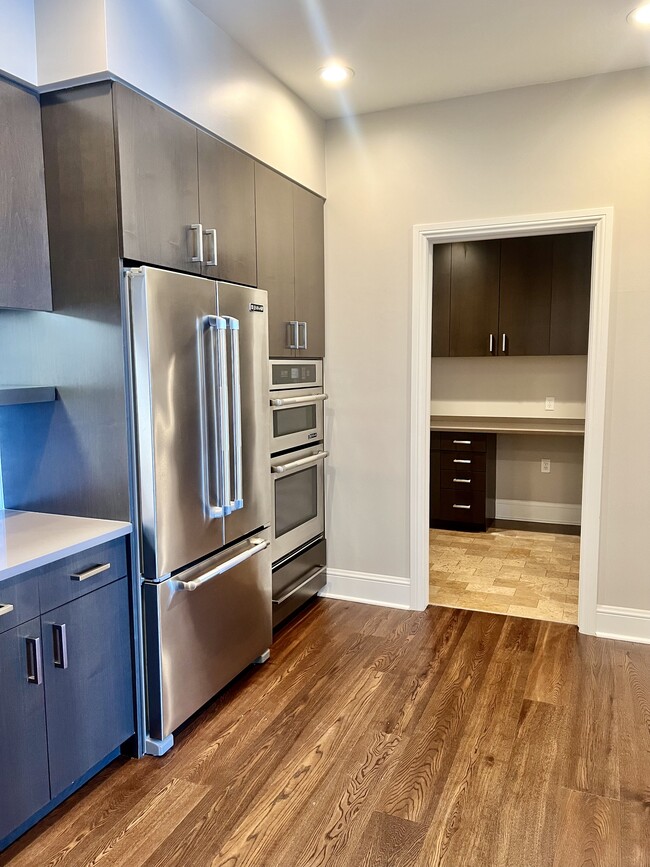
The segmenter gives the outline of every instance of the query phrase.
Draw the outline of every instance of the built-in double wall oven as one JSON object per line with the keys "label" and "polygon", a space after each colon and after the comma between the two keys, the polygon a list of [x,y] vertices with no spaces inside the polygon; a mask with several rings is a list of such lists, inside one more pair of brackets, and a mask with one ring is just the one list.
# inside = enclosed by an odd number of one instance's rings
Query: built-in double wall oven
{"label": "built-in double wall oven", "polygon": [[325,584],[324,462],[328,454],[324,447],[324,401],[328,399],[323,390],[322,360],[292,362],[275,360],[270,362],[271,448],[271,473],[273,492],[273,579],[274,623],[278,624]]}

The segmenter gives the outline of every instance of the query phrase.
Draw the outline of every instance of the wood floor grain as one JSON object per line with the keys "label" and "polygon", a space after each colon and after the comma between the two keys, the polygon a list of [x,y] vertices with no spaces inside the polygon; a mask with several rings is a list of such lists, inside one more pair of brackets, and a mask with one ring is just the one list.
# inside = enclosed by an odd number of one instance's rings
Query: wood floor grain
{"label": "wood floor grain", "polygon": [[79,867],[117,865],[128,867],[559,867],[650,867],[650,647],[580,636],[573,626],[434,606],[423,612],[408,612],[321,599],[278,635],[269,664],[248,670],[178,734],[174,749],[161,759],[118,760],[0,856],[0,864],[12,867]]}

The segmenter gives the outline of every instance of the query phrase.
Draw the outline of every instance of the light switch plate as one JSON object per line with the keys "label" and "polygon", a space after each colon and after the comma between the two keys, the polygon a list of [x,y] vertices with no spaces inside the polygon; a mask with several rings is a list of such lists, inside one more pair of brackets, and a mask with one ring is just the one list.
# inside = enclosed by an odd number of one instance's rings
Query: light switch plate
{"label": "light switch plate", "polygon": [[551,471],[551,460],[549,459],[542,459],[541,462],[541,472],[544,473],[550,473]]}
{"label": "light switch plate", "polygon": [[555,398],[553,397],[546,397],[545,402],[545,410],[548,411],[553,411],[555,408]]}

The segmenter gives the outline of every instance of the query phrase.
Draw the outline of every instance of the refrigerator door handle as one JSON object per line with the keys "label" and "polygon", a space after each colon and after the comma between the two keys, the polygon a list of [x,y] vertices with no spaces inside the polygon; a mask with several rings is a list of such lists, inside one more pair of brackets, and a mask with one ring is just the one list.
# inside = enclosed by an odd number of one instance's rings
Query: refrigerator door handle
{"label": "refrigerator door handle", "polygon": [[185,582],[181,580],[173,580],[173,585],[175,590],[193,592],[203,585],[248,560],[270,546],[270,541],[254,537],[249,540],[250,547],[246,550],[205,573],[198,578]]}
{"label": "refrigerator door handle", "polygon": [[[225,333],[227,324],[224,318],[214,315],[203,317],[210,334],[211,392],[211,417],[214,439],[214,450],[217,466],[216,493],[216,502],[212,502],[209,447],[206,435],[203,445],[204,454],[203,459],[204,497],[208,513],[211,518],[222,518],[231,511],[227,503],[230,488],[229,473],[229,460],[228,391],[226,373]],[[205,381],[200,391],[202,403],[208,390]],[[207,416],[207,412],[202,405],[202,414]]]}
{"label": "refrigerator door handle", "polygon": [[234,496],[231,500],[228,492],[228,500],[231,512],[244,508],[243,489],[243,455],[242,432],[242,405],[240,367],[239,320],[229,316],[224,316],[230,336],[231,346],[231,370],[233,451],[234,461],[233,465],[234,485]]}

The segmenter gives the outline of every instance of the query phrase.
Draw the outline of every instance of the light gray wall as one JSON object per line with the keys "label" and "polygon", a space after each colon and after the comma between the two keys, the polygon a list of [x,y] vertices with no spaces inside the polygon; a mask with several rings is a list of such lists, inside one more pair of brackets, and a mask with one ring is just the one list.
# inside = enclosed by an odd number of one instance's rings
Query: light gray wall
{"label": "light gray wall", "polygon": [[331,434],[330,487],[328,505],[330,562],[333,568],[408,577],[410,295],[413,224],[524,215],[607,206],[614,207],[613,289],[608,376],[608,391],[599,576],[599,603],[650,610],[650,584],[643,543],[650,521],[650,451],[645,446],[645,431],[650,430],[650,390],[646,383],[650,357],[650,72],[646,69],[369,114],[351,124],[335,120],[327,126],[327,347],[328,423]]}
{"label": "light gray wall", "polygon": [[35,41],[35,21],[33,0],[0,0],[0,71],[10,77],[18,79],[27,84],[35,85],[37,78],[36,48]]}
{"label": "light gray wall", "polygon": [[[497,499],[576,505],[582,502],[582,466],[584,450],[584,441],[582,437],[553,435],[518,435],[498,434],[497,439],[497,462],[496,493]],[[541,459],[551,459],[551,474],[541,474]]]}

